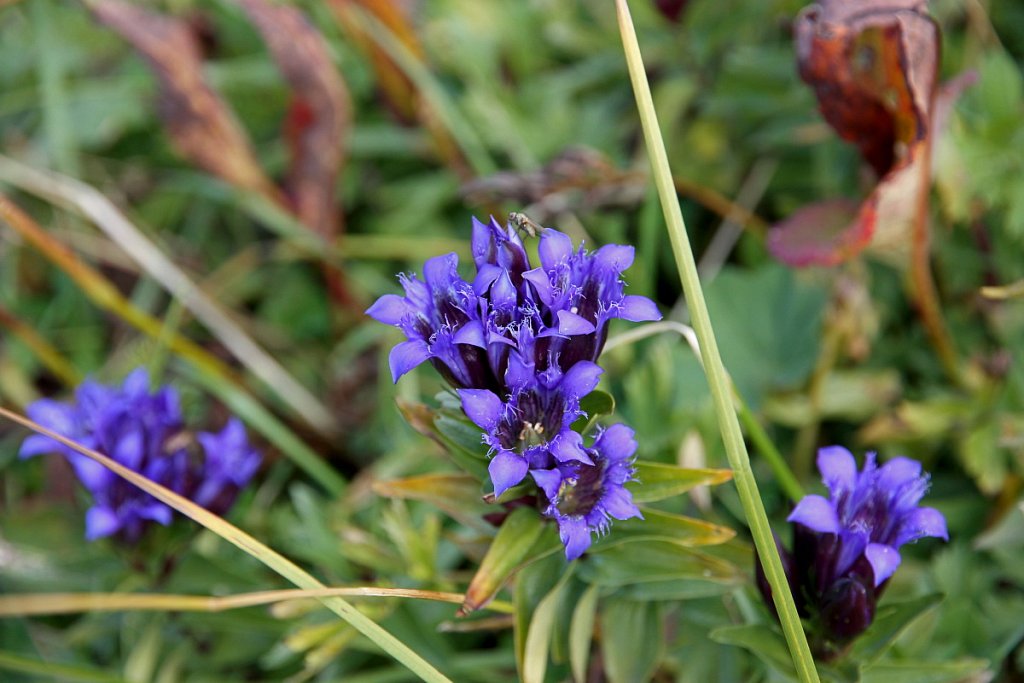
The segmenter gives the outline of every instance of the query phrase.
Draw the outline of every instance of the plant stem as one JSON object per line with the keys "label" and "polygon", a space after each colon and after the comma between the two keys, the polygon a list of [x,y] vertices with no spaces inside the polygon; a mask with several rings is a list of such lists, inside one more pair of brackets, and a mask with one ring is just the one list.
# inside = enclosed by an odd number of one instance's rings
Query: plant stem
{"label": "plant stem", "polygon": [[[930,195],[932,150],[934,131],[929,130],[928,135],[922,143],[921,157],[917,162],[919,166],[919,183],[911,244],[911,289],[927,335],[949,379],[959,386],[963,386],[964,380],[955,346],[945,324],[937,291],[931,270],[930,257],[929,201]],[[933,101],[931,109],[935,109]]]}
{"label": "plant stem", "polygon": [[655,182],[659,192],[680,277],[700,343],[701,351],[725,446],[745,515],[750,526],[756,549],[772,591],[774,601],[799,679],[805,683],[819,681],[812,656],[793,600],[752,469],[734,406],[732,390],[718,349],[674,185],[639,47],[626,0],[616,0],[619,24],[629,72],[637,102],[647,148],[651,158]]}

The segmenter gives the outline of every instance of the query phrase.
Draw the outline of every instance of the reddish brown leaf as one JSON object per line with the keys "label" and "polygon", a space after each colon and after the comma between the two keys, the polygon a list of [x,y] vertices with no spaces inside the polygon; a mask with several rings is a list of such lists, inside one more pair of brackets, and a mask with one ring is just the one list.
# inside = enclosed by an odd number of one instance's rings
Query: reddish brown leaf
{"label": "reddish brown leaf", "polygon": [[473,173],[444,123],[403,69],[366,29],[367,19],[377,22],[395,38],[412,57],[422,62],[426,62],[426,54],[410,16],[407,2],[396,0],[329,0],[329,4],[346,34],[368,57],[385,104],[402,123],[409,124],[419,122],[428,132],[438,155],[461,179],[473,178]]}
{"label": "reddish brown leaf", "polygon": [[405,73],[391,58],[387,52],[378,45],[361,28],[353,13],[353,8],[360,8],[378,21],[392,33],[412,55],[421,60],[425,59],[425,53],[402,3],[391,0],[331,0],[329,4],[340,22],[357,46],[368,55],[376,77],[376,81],[384,96],[386,103],[404,123],[413,123],[419,116],[419,98],[415,87]]}
{"label": "reddish brown leaf", "polygon": [[339,214],[334,201],[335,182],[344,159],[345,139],[351,116],[351,105],[345,85],[332,61],[325,41],[299,10],[286,5],[273,4],[264,0],[238,0],[260,32],[292,91],[292,101],[285,128],[292,150],[292,161],[287,182],[287,192],[299,219],[325,238],[331,238],[337,234]]}
{"label": "reddish brown leaf", "polygon": [[187,22],[156,14],[118,0],[99,0],[88,5],[98,19],[125,38],[148,62],[159,82],[158,113],[179,153],[203,169],[240,188],[255,190],[275,199],[281,195],[264,173],[253,152],[247,136],[223,101],[203,78],[201,51],[197,40]]}
{"label": "reddish brown leaf", "polygon": [[[815,89],[822,114],[842,138],[854,143],[880,179],[860,208],[853,212],[845,201],[830,201],[804,208],[776,227],[769,236],[769,248],[776,257],[791,265],[831,265],[852,257],[871,244],[904,253],[908,243],[907,231],[921,187],[920,161],[933,133],[931,119],[934,108],[939,50],[939,29],[933,20],[924,13],[926,0],[824,0],[805,9],[795,25],[800,76]],[[846,207],[848,220],[844,221],[838,207]]]}
{"label": "reddish brown leaf", "polygon": [[819,202],[802,207],[770,231],[768,237],[768,248],[775,257],[789,265],[800,267],[808,265],[833,265],[843,260],[847,254],[860,250],[867,242],[873,229],[873,212],[864,217],[858,215],[858,204],[852,200],[838,199]]}
{"label": "reddish brown leaf", "polygon": [[806,9],[797,20],[796,31],[799,70],[802,78],[815,89],[823,115],[842,137],[855,144],[881,178],[909,151],[909,147],[926,136],[930,109],[935,89],[939,49],[939,31],[934,21],[924,13],[926,2],[922,0],[870,0],[864,3],[846,0],[824,0]]}

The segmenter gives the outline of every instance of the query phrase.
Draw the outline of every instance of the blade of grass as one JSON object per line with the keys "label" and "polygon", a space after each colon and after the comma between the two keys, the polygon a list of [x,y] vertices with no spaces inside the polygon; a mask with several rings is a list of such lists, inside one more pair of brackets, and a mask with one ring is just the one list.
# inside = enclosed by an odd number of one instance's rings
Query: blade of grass
{"label": "blade of grass", "polygon": [[269,388],[277,393],[292,410],[325,436],[333,435],[335,421],[327,408],[239,326],[140,230],[127,219],[106,197],[89,185],[69,177],[37,169],[0,155],[0,179],[58,205],[75,211],[87,217],[170,293],[181,301],[224,345],[233,355]]}
{"label": "blade of grass", "polygon": [[[248,554],[300,588],[307,590],[323,590],[328,588],[293,562],[222,518],[213,514],[182,496],[154,482],[115,461],[39,425],[25,417],[0,406],[0,415],[27,428],[51,438],[100,464],[137,487],[190,518]],[[425,680],[451,683],[446,677],[393,635],[360,612],[348,602],[337,596],[324,596],[317,599],[388,654]]]}
{"label": "blade of grass", "polygon": [[[302,469],[332,494],[338,495],[345,487],[345,480],[242,388],[233,370],[194,342],[176,333],[168,335],[167,345],[193,367],[204,384],[223,396],[231,396],[232,408],[253,428],[262,433]],[[0,194],[0,217],[77,283],[85,295],[100,307],[110,312],[155,339],[160,339],[166,328],[159,320],[135,307],[100,273],[81,261],[60,242],[51,236],[10,200]]]}
{"label": "blade of grass", "polygon": [[[394,598],[416,599],[461,604],[465,596],[457,593],[368,586],[331,588],[313,590],[291,589],[253,592],[228,596],[128,593],[56,593],[5,595],[0,596],[0,617],[32,616],[96,612],[131,611],[217,612],[289,601],[331,597]],[[511,614],[512,606],[506,602],[490,603],[487,609]]]}
{"label": "blade of grass", "polygon": [[752,470],[734,405],[734,393],[719,352],[671,173],[637,39],[626,0],[616,0],[617,14],[625,55],[651,163],[680,277],[691,313],[727,454],[739,495],[759,557],[771,587],[776,607],[799,679],[805,683],[819,681],[817,671],[803,630]]}
{"label": "blade of grass", "polygon": [[66,682],[95,683],[128,683],[124,678],[103,672],[78,666],[31,659],[11,652],[0,651],[0,670],[4,670],[37,676],[31,680],[45,679]]}
{"label": "blade of grass", "polygon": [[385,25],[377,17],[354,5],[349,8],[351,18],[361,31],[370,36],[375,42],[405,74],[420,92],[424,100],[442,123],[451,137],[456,142],[475,173],[481,176],[493,173],[497,170],[484,144],[468,121],[460,113],[434,75],[412,51]]}
{"label": "blade of grass", "polygon": [[70,387],[74,387],[82,380],[82,376],[70,361],[55,347],[32,327],[17,317],[0,304],[0,325],[8,330],[25,344],[46,368],[65,384]]}

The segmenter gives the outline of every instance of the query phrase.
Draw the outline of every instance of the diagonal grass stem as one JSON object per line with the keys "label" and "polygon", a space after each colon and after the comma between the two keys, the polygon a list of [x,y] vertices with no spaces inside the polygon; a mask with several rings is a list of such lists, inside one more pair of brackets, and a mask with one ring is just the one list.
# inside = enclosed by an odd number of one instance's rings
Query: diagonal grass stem
{"label": "diagonal grass stem", "polygon": [[751,466],[733,401],[733,393],[718,348],[672,177],[637,39],[626,0],[616,0],[617,14],[629,73],[636,99],[647,148],[651,158],[654,178],[664,212],[671,244],[691,314],[725,446],[740,498],[758,554],[771,588],[784,633],[799,679],[804,683],[819,681],[812,656],[793,600]]}

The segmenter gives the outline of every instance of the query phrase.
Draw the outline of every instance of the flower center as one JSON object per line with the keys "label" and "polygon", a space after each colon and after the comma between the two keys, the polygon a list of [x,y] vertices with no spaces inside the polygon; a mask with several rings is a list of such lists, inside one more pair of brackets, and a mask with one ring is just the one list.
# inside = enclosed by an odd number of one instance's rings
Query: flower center
{"label": "flower center", "polygon": [[560,513],[567,516],[582,516],[588,514],[599,502],[603,493],[603,477],[604,467],[600,464],[593,466],[580,464],[575,467],[575,476],[564,478],[558,490],[556,505]]}

